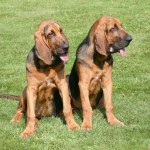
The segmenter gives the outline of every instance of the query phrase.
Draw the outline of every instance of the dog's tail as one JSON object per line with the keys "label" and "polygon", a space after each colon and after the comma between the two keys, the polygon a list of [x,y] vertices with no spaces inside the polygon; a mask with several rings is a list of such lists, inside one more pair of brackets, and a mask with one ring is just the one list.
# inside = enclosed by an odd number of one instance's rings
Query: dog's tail
{"label": "dog's tail", "polygon": [[20,96],[13,95],[9,94],[0,94],[0,98],[4,98],[11,99],[19,101],[20,100]]}

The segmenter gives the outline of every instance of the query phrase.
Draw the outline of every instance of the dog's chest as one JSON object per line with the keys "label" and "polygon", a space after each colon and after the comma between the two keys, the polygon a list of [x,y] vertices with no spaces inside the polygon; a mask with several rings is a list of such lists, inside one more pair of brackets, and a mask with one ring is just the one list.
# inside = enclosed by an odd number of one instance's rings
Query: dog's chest
{"label": "dog's chest", "polygon": [[52,79],[48,79],[44,81],[43,81],[39,87],[39,91],[46,89],[52,88],[56,87],[55,83]]}
{"label": "dog's chest", "polygon": [[48,79],[44,81],[43,81],[39,87],[38,90],[38,98],[40,102],[44,101],[48,101],[52,99],[53,99],[53,94],[54,90],[56,87],[56,86],[53,80],[49,79]]}
{"label": "dog's chest", "polygon": [[110,70],[110,66],[111,67],[108,62],[104,62],[102,67],[98,66],[100,65],[95,64],[93,67],[92,71],[91,71],[92,73],[90,83],[89,90],[91,94],[97,94],[100,89],[102,83],[102,79],[105,75],[105,78]]}
{"label": "dog's chest", "polygon": [[101,72],[97,72],[93,73],[90,83],[89,88],[90,95],[91,94],[97,94],[100,89],[101,85],[101,76],[102,76]]}

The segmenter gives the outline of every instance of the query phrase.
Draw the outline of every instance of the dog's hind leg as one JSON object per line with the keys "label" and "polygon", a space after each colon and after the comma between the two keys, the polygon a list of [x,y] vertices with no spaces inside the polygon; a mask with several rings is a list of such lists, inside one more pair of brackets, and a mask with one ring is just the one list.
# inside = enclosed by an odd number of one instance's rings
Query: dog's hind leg
{"label": "dog's hind leg", "polygon": [[26,111],[27,100],[26,93],[26,87],[25,87],[20,98],[18,107],[17,107],[15,116],[12,118],[10,122],[20,122],[23,116],[23,113],[27,112]]}

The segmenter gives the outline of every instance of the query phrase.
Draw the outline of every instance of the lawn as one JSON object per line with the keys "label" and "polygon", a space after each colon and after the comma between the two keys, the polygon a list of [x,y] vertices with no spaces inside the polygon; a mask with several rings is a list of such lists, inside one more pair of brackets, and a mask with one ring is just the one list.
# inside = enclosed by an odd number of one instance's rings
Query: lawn
{"label": "lawn", "polygon": [[[0,93],[9,93],[11,94],[20,95],[21,91],[26,84],[25,73],[25,63],[27,54],[34,44],[33,35],[37,28],[37,27],[41,20],[50,18],[56,20],[63,28],[69,40],[71,50],[69,56],[69,60],[66,64],[66,71],[69,73],[75,58],[75,53],[78,46],[83,39],[87,34],[92,24],[102,15],[107,15],[115,17],[122,21],[125,29],[132,35],[133,39],[129,47],[126,49],[127,57],[123,58],[118,54],[114,54],[113,81],[114,84],[113,99],[115,107],[115,115],[127,125],[124,127],[113,127],[108,124],[102,112],[96,109],[96,115],[93,116],[93,130],[89,132],[80,130],[76,131],[68,131],[64,123],[61,118],[53,117],[41,119],[39,124],[36,128],[36,134],[26,139],[19,138],[19,135],[25,127],[25,118],[19,123],[13,124],[9,122],[15,113],[18,102],[5,99],[0,99],[0,150],[35,150],[92,150],[150,150],[150,0],[131,0],[127,1],[123,0],[57,0],[46,0],[42,1],[34,0],[1,0],[0,3]],[[79,112],[75,113],[75,119],[80,126],[82,122],[80,110]]]}

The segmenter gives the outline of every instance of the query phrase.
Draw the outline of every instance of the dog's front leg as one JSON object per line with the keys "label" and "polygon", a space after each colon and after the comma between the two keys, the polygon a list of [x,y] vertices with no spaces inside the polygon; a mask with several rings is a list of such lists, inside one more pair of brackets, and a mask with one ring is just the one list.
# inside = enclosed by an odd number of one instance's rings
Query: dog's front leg
{"label": "dog's front leg", "polygon": [[83,118],[82,129],[87,130],[91,130],[92,128],[92,108],[90,103],[89,96],[88,84],[85,84],[83,81],[83,84],[80,80],[79,84],[80,94],[82,106],[83,114]]}
{"label": "dog's front leg", "polygon": [[68,128],[68,129],[75,130],[73,129],[77,129],[79,128],[78,124],[74,121],[73,116],[71,105],[71,103],[69,95],[68,85],[66,80],[64,79],[63,79],[58,83],[57,84],[59,85],[57,85],[59,89],[61,97],[62,97],[63,105],[63,112]]}
{"label": "dog's front leg", "polygon": [[35,86],[29,85],[28,84],[27,91],[27,122],[25,130],[21,133],[20,137],[26,137],[30,135],[34,132],[35,128],[36,119],[35,116],[35,107],[37,96],[37,90]]}
{"label": "dog's front leg", "polygon": [[104,100],[104,104],[106,111],[107,120],[110,125],[125,125],[115,117],[113,108],[112,95],[112,80],[110,75],[106,76],[108,75],[102,77],[102,84],[103,94],[104,94],[103,96]]}

